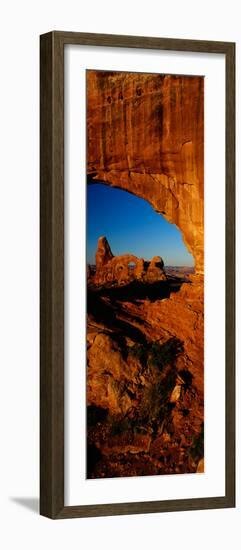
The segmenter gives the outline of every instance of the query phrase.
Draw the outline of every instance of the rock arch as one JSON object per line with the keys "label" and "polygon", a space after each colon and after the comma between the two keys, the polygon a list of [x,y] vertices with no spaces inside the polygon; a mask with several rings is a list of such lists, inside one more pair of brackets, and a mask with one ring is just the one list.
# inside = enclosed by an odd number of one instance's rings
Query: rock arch
{"label": "rock arch", "polygon": [[[138,280],[144,282],[153,282],[165,280],[166,276],[164,272],[164,262],[159,256],[155,256],[151,261],[146,261],[143,259],[131,254],[127,254],[116,256],[113,255],[109,244],[105,236],[103,236],[98,239],[98,245],[96,253],[96,270],[93,281],[96,285],[103,285],[111,283],[114,283],[118,285],[126,284],[134,280]],[[130,270],[130,264],[133,264],[133,268]],[[88,278],[92,278],[90,274]]]}
{"label": "rock arch", "polygon": [[204,121],[203,111],[204,81],[203,77],[190,77],[154,74],[87,71],[88,100],[87,123],[88,164],[87,169],[89,183],[99,181],[130,192],[148,201],[153,208],[181,230],[184,242],[194,258],[196,273],[203,273],[204,255],[203,249],[204,229],[204,170],[203,154]]}

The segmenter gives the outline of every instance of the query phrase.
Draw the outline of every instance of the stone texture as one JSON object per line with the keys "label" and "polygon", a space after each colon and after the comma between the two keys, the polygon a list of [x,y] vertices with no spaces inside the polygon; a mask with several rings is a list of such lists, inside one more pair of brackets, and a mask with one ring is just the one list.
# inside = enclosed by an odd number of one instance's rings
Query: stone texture
{"label": "stone texture", "polygon": [[101,451],[103,455],[124,454],[128,453],[135,454],[144,452],[148,452],[150,447],[151,439],[150,435],[146,435],[127,433],[115,436],[109,441],[108,445],[101,446]]}
{"label": "stone texture", "polygon": [[153,74],[87,71],[87,114],[88,178],[90,182],[101,181],[109,185],[123,189],[145,199],[170,222],[176,224],[181,231],[185,244],[195,259],[196,273],[203,273],[204,258],[203,249],[204,225],[204,165],[203,161],[204,123],[204,78]]}
{"label": "stone texture", "polygon": [[92,345],[88,353],[88,375],[87,396],[88,404],[93,404],[104,409],[110,410],[114,414],[125,414],[131,406],[131,400],[126,387],[126,381],[129,380],[130,372],[127,365],[122,356],[121,351],[117,343],[107,334],[101,333],[96,336]]}
{"label": "stone texture", "polygon": [[205,470],[204,459],[203,457],[198,463],[197,469],[196,472],[199,473],[204,473]]}
{"label": "stone texture", "polygon": [[[203,451],[201,440],[204,414],[203,329],[204,320],[203,309],[203,278],[196,275],[189,277],[189,282],[183,282],[178,292],[171,292],[170,297],[151,301],[147,299],[137,301],[134,297],[120,302],[108,297],[108,293],[101,298],[111,320],[107,325],[91,315],[88,321],[88,353],[87,402],[89,406],[94,406],[108,412],[108,419],[88,429],[88,441],[99,450],[102,457],[92,473],[94,477],[103,477],[134,475],[151,475],[176,473],[201,472]],[[167,285],[168,281],[159,284]],[[153,346],[156,351],[153,356]]]}
{"label": "stone texture", "polygon": [[[153,208],[181,230],[184,242],[195,259],[196,274],[186,276],[185,271],[176,273],[174,268],[165,274],[162,258],[156,256],[150,262],[129,254],[114,256],[105,236],[99,239],[96,257],[96,272],[93,265],[88,271],[88,348],[87,405],[98,412],[95,423],[88,423],[88,443],[94,458],[89,477],[103,477],[201,472],[203,468],[204,376],[204,340],[203,217],[204,186],[203,179],[203,106],[204,78],[196,77],[93,71],[87,71],[87,115],[88,183],[100,181],[112,186],[121,188],[147,200]],[[139,283],[118,289],[136,279]]]}
{"label": "stone texture", "polygon": [[96,272],[93,278],[94,285],[103,285],[113,283],[119,285],[124,285],[129,283],[134,280],[145,282],[154,282],[166,280],[166,276],[164,272],[164,263],[161,257],[155,257],[149,262],[130,254],[115,256],[112,254],[111,249],[106,237],[100,237],[98,240],[98,245],[96,253]]}
{"label": "stone texture", "polygon": [[103,236],[98,239],[98,247],[96,253],[96,268],[98,269],[104,265],[113,258],[113,255],[109,244],[106,238],[106,237]]}
{"label": "stone texture", "polygon": [[164,280],[164,277],[161,278],[160,275],[164,273],[164,263],[162,258],[158,256],[154,256],[156,257],[153,257],[149,265],[148,264],[147,275],[147,280],[150,282],[154,282],[160,280]]}
{"label": "stone texture", "polygon": [[174,403],[180,398],[181,394],[181,385],[177,384],[174,388],[171,394],[170,399],[170,403]]}

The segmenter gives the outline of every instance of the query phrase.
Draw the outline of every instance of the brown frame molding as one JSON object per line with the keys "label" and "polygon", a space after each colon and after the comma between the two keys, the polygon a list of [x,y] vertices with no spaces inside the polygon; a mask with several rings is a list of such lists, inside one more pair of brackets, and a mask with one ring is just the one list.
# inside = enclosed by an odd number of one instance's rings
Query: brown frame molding
{"label": "brown frame molding", "polygon": [[[53,519],[191,510],[235,507],[235,501],[235,47],[235,43],[161,38],[157,38],[81,33],[55,31],[40,36],[40,157],[41,161],[40,176],[40,199],[41,241],[40,245],[41,255],[40,284],[41,291],[40,312],[40,455],[40,514]],[[225,497],[216,497],[131,503],[74,506],[64,506],[64,48],[65,44],[121,47],[224,54],[226,58],[226,486]]]}

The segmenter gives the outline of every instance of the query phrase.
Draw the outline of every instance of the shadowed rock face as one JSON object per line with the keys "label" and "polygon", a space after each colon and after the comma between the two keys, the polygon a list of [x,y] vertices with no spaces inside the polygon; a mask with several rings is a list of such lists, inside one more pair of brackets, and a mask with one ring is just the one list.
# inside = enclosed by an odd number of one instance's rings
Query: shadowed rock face
{"label": "shadowed rock face", "polygon": [[107,283],[114,283],[118,285],[122,285],[127,284],[134,280],[151,283],[151,282],[162,281],[166,280],[166,276],[163,269],[164,265],[162,258],[156,256],[149,262],[130,254],[114,256],[106,237],[100,237],[98,240],[98,247],[96,253],[96,272],[93,281],[95,285],[103,285]]}
{"label": "shadowed rock face", "polygon": [[203,273],[204,197],[203,170],[203,109],[204,81],[203,77],[191,77],[151,74],[92,71],[87,71],[88,101],[87,111],[88,173],[89,181],[101,181],[112,186],[124,189],[146,200],[171,223],[175,223],[181,230],[185,244],[195,259],[196,273]]}

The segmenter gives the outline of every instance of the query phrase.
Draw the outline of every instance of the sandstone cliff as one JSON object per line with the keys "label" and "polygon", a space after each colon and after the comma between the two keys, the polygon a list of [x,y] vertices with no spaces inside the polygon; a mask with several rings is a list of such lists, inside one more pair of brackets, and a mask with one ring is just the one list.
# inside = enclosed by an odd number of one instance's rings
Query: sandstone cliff
{"label": "sandstone cliff", "polygon": [[203,472],[204,466],[204,341],[204,286],[203,282],[204,248],[203,244],[204,228],[203,137],[204,78],[165,75],[93,71],[87,71],[87,167],[89,183],[99,182],[128,191],[148,201],[153,208],[181,230],[184,242],[195,259],[195,275],[186,276],[185,270],[165,269],[161,258],[157,255],[149,262],[130,254],[114,256],[106,238],[100,237],[96,256],[96,266],[88,267],[87,384],[87,400],[88,478]]}
{"label": "sandstone cliff", "polygon": [[89,181],[101,181],[112,186],[124,189],[145,199],[170,222],[176,224],[182,232],[183,240],[195,259],[196,273],[202,273],[204,260],[203,249],[204,223],[203,140],[204,78],[153,74],[87,71],[87,117],[88,177]]}

